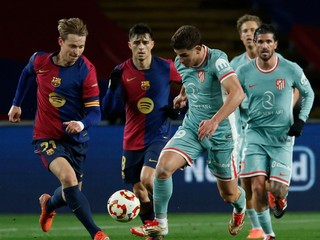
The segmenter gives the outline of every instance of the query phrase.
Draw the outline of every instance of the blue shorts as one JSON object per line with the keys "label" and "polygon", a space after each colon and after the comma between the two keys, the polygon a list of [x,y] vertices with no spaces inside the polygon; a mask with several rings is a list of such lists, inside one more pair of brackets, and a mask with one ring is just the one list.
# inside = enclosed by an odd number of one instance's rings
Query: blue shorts
{"label": "blue shorts", "polygon": [[128,183],[133,184],[140,182],[140,177],[141,171],[143,166],[148,166],[155,169],[161,151],[167,142],[161,141],[153,142],[153,143],[147,147],[141,150],[123,150],[122,163],[122,176],[124,183]]}
{"label": "blue shorts", "polygon": [[83,172],[83,167],[87,152],[88,148],[88,142],[83,143],[65,142],[53,139],[40,139],[32,141],[35,148],[35,153],[39,154],[45,167],[49,170],[49,166],[52,161],[58,157],[64,157],[70,164],[75,171],[78,182],[82,182]]}

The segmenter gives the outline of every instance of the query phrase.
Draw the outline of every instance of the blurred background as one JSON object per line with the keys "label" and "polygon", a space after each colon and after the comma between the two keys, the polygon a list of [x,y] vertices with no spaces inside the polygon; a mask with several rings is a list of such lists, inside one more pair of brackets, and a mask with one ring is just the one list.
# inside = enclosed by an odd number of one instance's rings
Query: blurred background
{"label": "blurred background", "polygon": [[[320,155],[318,144],[320,137],[320,102],[319,98],[320,82],[320,21],[316,0],[307,0],[303,2],[294,0],[231,0],[227,1],[207,0],[163,0],[159,1],[141,0],[93,0],[89,1],[73,0],[63,1],[18,0],[2,2],[0,10],[0,44],[0,149],[0,192],[0,212],[29,212],[38,211],[38,204],[36,200],[43,191],[53,191],[58,184],[54,178],[48,174],[35,154],[31,145],[32,125],[36,108],[35,85],[29,92],[22,106],[24,121],[19,125],[7,124],[7,114],[12,102],[20,73],[32,54],[37,51],[53,52],[58,50],[58,39],[57,23],[60,18],[81,17],[88,26],[89,34],[84,54],[96,65],[102,97],[104,95],[109,74],[114,67],[131,56],[127,45],[129,28],[137,22],[146,22],[152,27],[155,37],[155,47],[152,54],[172,59],[176,56],[169,45],[171,36],[181,25],[190,24],[197,26],[202,32],[204,43],[210,47],[220,49],[228,54],[229,60],[245,51],[235,25],[237,19],[244,14],[258,15],[264,22],[274,24],[280,33],[279,44],[279,52],[285,57],[301,66],[314,89],[316,98],[310,117],[303,136],[297,139],[294,154],[294,171],[291,197],[296,201],[290,202],[289,207],[298,210],[319,210],[320,193],[316,192],[317,174],[320,170],[316,162]],[[87,161],[88,172],[84,190],[94,203],[93,211],[104,211],[105,200],[113,191],[124,187],[121,180],[120,167],[123,128],[122,124],[114,125],[104,120],[102,124],[92,129],[91,151]],[[216,186],[212,185],[215,181],[205,167],[205,155],[193,169],[177,173],[176,180],[178,185],[171,207],[174,211],[205,211],[209,210],[216,211],[228,210],[218,197]],[[204,191],[210,191],[207,203],[194,207],[193,197],[188,195],[191,200],[184,203],[184,189],[189,189],[193,196],[199,196]],[[17,209],[12,194],[22,194],[25,200]],[[313,197],[307,200],[310,204],[299,205],[299,200],[305,201],[306,192]]]}

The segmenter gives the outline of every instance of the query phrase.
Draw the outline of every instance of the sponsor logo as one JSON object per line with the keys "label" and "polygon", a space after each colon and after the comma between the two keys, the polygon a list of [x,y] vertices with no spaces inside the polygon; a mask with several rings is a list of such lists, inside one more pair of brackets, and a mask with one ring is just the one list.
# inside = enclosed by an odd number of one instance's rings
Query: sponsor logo
{"label": "sponsor logo", "polygon": [[[292,171],[291,181],[289,191],[307,191],[313,187],[315,183],[316,176],[315,155],[313,151],[309,148],[305,146],[294,146],[293,154]],[[192,166],[185,169],[184,174],[184,181],[187,183],[198,183],[209,182],[213,183],[216,182],[216,178],[212,175],[207,165],[207,155],[203,154],[195,160]],[[281,177],[285,175],[284,173],[280,173]]]}
{"label": "sponsor logo", "polygon": [[127,78],[127,82],[129,82],[137,78],[135,77],[131,77],[133,78]]}
{"label": "sponsor logo", "polygon": [[154,160],[150,158],[148,161],[151,162],[157,162],[157,160]]}
{"label": "sponsor logo", "polygon": [[256,84],[252,84],[254,85],[249,85],[249,88],[252,88],[256,86]]}
{"label": "sponsor logo", "polygon": [[48,70],[43,70],[41,69],[37,72],[41,74],[41,73],[45,73],[50,71]]}
{"label": "sponsor logo", "polygon": [[224,59],[220,58],[216,61],[215,66],[219,72],[220,72],[229,68],[230,68],[230,66],[228,62],[229,61],[227,61]]}
{"label": "sponsor logo", "polygon": [[63,106],[66,102],[66,99],[62,96],[54,92],[53,92],[49,94],[49,101],[53,106],[58,108]]}
{"label": "sponsor logo", "polygon": [[289,191],[306,191],[308,190],[314,185],[316,177],[315,155],[313,151],[309,148],[305,146],[295,146],[294,149],[293,153],[292,174],[291,183],[289,189]]}
{"label": "sponsor logo", "polygon": [[146,114],[151,113],[154,108],[154,103],[152,99],[145,97],[146,98],[142,98],[138,101],[137,106],[138,109],[141,113]]}

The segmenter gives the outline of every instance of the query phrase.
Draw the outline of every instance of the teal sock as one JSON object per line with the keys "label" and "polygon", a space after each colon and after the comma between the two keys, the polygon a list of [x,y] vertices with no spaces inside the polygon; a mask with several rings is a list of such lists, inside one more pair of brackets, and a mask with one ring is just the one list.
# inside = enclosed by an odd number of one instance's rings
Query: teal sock
{"label": "teal sock", "polygon": [[154,201],[154,206],[155,216],[158,218],[165,218],[167,217],[168,207],[169,201],[172,195],[173,189],[172,177],[166,178],[168,179],[159,179],[155,177],[154,180],[154,191],[153,195]]}
{"label": "teal sock", "polygon": [[251,224],[253,229],[261,229],[261,226],[259,222],[257,214],[255,210],[256,209],[247,209],[246,212],[247,215],[250,220]]}
{"label": "teal sock", "polygon": [[269,208],[268,209],[262,212],[257,212],[257,216],[261,226],[263,230],[266,235],[270,235],[274,236],[274,231],[273,233],[271,218]]}
{"label": "teal sock", "polygon": [[245,192],[243,188],[242,187],[238,187],[241,192],[240,196],[239,196],[238,200],[230,204],[234,207],[234,212],[238,214],[243,212],[245,210],[246,204]]}

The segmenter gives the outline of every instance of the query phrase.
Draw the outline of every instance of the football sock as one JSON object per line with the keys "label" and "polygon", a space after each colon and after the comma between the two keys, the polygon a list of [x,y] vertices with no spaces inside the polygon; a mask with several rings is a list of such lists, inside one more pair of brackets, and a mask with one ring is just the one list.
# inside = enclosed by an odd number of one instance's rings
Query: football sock
{"label": "football sock", "polygon": [[242,187],[238,187],[240,191],[241,192],[239,197],[238,200],[230,204],[234,207],[234,212],[238,214],[243,212],[245,209],[246,203],[245,192],[243,188]]}
{"label": "football sock", "polygon": [[265,234],[268,235],[275,236],[275,235],[272,228],[271,218],[269,208],[268,209],[262,212],[257,212],[257,216],[261,226]]}
{"label": "football sock", "polygon": [[89,203],[87,199],[83,193],[79,190],[78,186],[74,186],[63,189],[67,203],[69,207],[79,220],[84,226],[90,234],[92,238],[93,239],[96,232],[100,230],[101,230],[94,222],[93,220],[91,211]]}
{"label": "football sock", "polygon": [[143,224],[145,224],[145,220],[153,220],[154,218],[153,204],[150,200],[150,202],[141,203],[140,208],[140,212],[141,212],[142,209],[143,211],[144,212],[139,214],[139,216]]}
{"label": "football sock", "polygon": [[55,191],[52,197],[47,201],[46,208],[47,212],[50,213],[59,208],[67,205],[67,204],[64,200],[62,196],[62,188],[60,185]]}
{"label": "football sock", "polygon": [[155,177],[154,180],[154,196],[153,194],[154,200],[154,206],[155,214],[156,218],[165,218],[167,217],[168,207],[169,201],[172,195],[173,189],[172,177],[170,177],[166,179],[159,179]]}
{"label": "football sock", "polygon": [[246,213],[248,217],[249,218],[253,229],[261,229],[261,226],[258,219],[257,213],[256,213],[255,209],[246,209]]}

